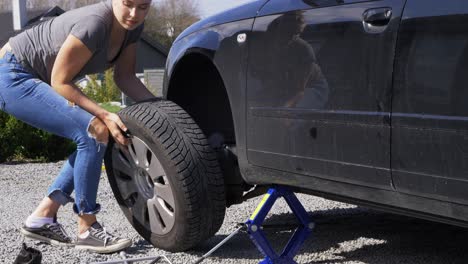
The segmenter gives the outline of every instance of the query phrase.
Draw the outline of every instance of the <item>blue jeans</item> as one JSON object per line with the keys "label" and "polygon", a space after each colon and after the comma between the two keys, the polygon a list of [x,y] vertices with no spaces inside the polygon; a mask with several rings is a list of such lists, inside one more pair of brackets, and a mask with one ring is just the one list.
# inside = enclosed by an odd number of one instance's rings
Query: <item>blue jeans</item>
{"label": "blue jeans", "polygon": [[[100,209],[100,205],[96,203],[97,193],[100,177],[102,163],[106,145],[98,142],[89,132],[89,126],[94,116],[79,107],[69,105],[67,100],[54,91],[52,87],[32,74],[18,62],[12,53],[7,52],[0,62],[0,110],[5,112],[30,125],[57,135],[74,141],[77,145],[77,149],[69,158],[62,169],[59,175],[50,187],[47,194],[49,198],[63,205],[69,202],[74,202],[73,210],[78,214],[96,214]],[[75,200],[70,196],[75,190]]]}

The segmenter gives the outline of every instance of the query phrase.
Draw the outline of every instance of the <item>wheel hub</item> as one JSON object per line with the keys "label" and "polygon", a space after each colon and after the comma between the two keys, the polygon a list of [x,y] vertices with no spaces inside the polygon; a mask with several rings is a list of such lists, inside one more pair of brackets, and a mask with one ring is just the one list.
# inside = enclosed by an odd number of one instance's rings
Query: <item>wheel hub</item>
{"label": "wheel hub", "polygon": [[135,181],[140,191],[145,197],[146,199],[150,199],[154,197],[154,183],[150,175],[145,169],[141,168],[139,168],[136,174]]}

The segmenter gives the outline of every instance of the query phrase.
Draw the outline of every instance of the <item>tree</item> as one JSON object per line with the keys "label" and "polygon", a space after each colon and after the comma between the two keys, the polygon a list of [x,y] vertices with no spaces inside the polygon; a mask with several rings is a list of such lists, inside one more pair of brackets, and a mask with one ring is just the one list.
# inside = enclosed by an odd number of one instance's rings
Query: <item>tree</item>
{"label": "tree", "polygon": [[88,84],[83,88],[83,92],[90,98],[96,102],[101,103],[116,101],[121,101],[121,95],[120,91],[114,81],[113,77],[114,75],[112,68],[105,71],[104,74],[94,74],[88,75],[87,80],[88,78]]}
{"label": "tree", "polygon": [[42,9],[55,6],[59,6],[61,8],[65,10],[68,10],[78,8],[83,6],[101,2],[101,0],[77,0],[73,1],[67,0],[28,0],[28,8],[35,9]]}
{"label": "tree", "polygon": [[0,12],[4,12],[10,10],[11,10],[11,6],[12,2],[11,0],[0,0]]}
{"label": "tree", "polygon": [[[154,38],[167,47],[171,46],[173,42],[182,31],[192,24],[196,22],[200,19],[198,3],[198,0],[154,0],[145,23],[145,32],[149,35]],[[102,1],[100,0],[76,0],[72,1],[68,0],[27,0],[27,8],[31,10],[40,10],[47,9],[54,6],[58,6],[64,10],[68,10],[95,3]],[[3,11],[11,10],[12,0],[0,0],[0,12]]]}
{"label": "tree", "polygon": [[[58,6],[64,10],[68,10],[76,8],[83,6],[100,2],[102,0],[77,0],[73,1],[65,0],[27,0],[26,3],[28,9],[35,10],[47,9],[51,7]],[[0,12],[4,11],[8,11],[12,9],[12,0],[0,0]]]}
{"label": "tree", "polygon": [[110,69],[105,71],[104,76],[104,88],[106,96],[104,102],[119,101],[121,100],[121,93],[114,81],[114,69]]}
{"label": "tree", "polygon": [[95,102],[99,101],[102,97],[101,88],[100,90],[101,86],[98,82],[98,78],[97,74],[91,74],[86,76],[88,81],[86,87],[84,87],[82,91],[91,99],[95,101]]}
{"label": "tree", "polygon": [[198,4],[197,0],[161,0],[156,2],[154,1],[145,23],[145,32],[167,47],[170,47],[179,34],[188,27],[200,19]]}

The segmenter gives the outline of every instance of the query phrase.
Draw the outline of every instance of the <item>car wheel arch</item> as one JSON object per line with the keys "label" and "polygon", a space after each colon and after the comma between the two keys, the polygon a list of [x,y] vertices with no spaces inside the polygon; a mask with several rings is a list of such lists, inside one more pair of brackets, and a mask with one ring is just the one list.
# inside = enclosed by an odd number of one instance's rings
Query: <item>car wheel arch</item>
{"label": "car wheel arch", "polygon": [[223,173],[225,179],[227,200],[228,205],[238,203],[245,187],[245,183],[240,173],[236,155],[226,150],[227,146],[235,148],[235,126],[228,92],[221,74],[217,66],[213,61],[211,56],[204,52],[193,52],[185,53],[184,57],[178,60],[170,77],[166,97],[180,106],[191,116],[200,127],[205,134],[211,146],[217,151],[219,160]]}
{"label": "car wheel arch", "polygon": [[166,96],[168,100],[175,102],[191,115],[199,125],[203,131],[208,137],[219,130],[224,131],[223,135],[225,139],[224,143],[235,144],[235,137],[233,117],[228,93],[220,72],[215,64],[210,57],[205,54],[192,52],[186,55],[178,61],[170,77]]}

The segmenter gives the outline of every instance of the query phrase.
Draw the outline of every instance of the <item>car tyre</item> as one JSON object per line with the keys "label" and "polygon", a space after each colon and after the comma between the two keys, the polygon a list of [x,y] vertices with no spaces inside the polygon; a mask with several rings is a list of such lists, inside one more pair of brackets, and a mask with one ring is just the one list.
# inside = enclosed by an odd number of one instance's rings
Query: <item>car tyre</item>
{"label": "car tyre", "polygon": [[126,148],[119,147],[117,143],[110,142],[106,153],[105,164],[108,177],[114,194],[126,217],[139,234],[156,247],[173,252],[183,251],[192,248],[215,234],[223,223],[226,207],[223,177],[215,153],[209,145],[204,134],[191,117],[180,107],[171,101],[156,100],[136,104],[122,110],[118,113],[130,133],[130,145]]}

